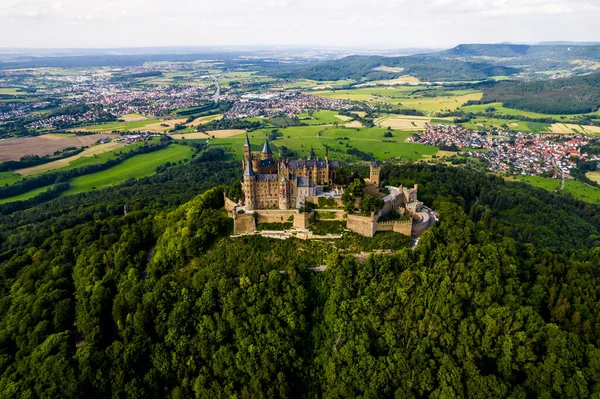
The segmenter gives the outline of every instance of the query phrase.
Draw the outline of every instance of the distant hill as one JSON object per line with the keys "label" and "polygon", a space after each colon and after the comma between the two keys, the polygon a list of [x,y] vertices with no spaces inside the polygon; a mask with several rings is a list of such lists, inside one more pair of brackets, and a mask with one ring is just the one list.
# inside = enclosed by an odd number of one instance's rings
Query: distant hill
{"label": "distant hill", "polygon": [[517,81],[504,81],[491,84],[487,83],[476,86],[484,89],[483,102],[502,102],[506,107],[530,111],[554,114],[570,114],[594,112],[600,108],[600,73],[582,76],[542,81],[531,81],[527,82]]}
{"label": "distant hill", "polygon": [[600,61],[600,45],[564,44],[553,44],[549,43],[541,45],[509,44],[462,44],[448,50],[428,54],[428,56],[435,58],[456,59],[468,62],[480,62],[484,61],[493,65],[509,67],[519,67],[526,73],[561,71],[571,71],[575,74],[592,72],[598,68]]}
{"label": "distant hill", "polygon": [[[425,81],[458,81],[481,80],[498,75],[513,75],[519,71],[515,68],[500,66],[482,62],[470,62],[427,56],[385,57],[379,56],[349,56],[335,60],[303,65],[280,66],[267,71],[273,76],[284,78],[302,78],[318,80],[336,80],[343,79],[368,80],[389,79],[402,75],[410,75]],[[387,66],[387,71],[381,68]]]}

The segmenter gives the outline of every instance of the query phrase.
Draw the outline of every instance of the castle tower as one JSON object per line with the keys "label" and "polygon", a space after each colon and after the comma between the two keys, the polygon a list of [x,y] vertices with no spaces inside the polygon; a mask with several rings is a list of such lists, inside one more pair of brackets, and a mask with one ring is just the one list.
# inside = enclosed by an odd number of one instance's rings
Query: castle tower
{"label": "castle tower", "polygon": [[249,141],[248,135],[247,131],[245,137],[244,150],[244,154],[242,164],[243,171],[244,170],[246,169],[246,163],[250,160],[252,159],[252,155],[250,142]]}
{"label": "castle tower", "polygon": [[255,207],[256,176],[252,168],[251,159],[247,159],[246,166],[243,177],[243,191],[245,195],[245,206],[246,210],[253,210]]}
{"label": "castle tower", "polygon": [[380,168],[381,170],[380,164],[376,161],[370,164],[370,176],[369,181],[370,179],[370,184],[376,187],[379,187],[380,183]]}
{"label": "castle tower", "polygon": [[316,156],[312,147],[309,154],[308,160],[315,160],[316,158]]}
{"label": "castle tower", "polygon": [[280,181],[279,200],[279,209],[284,210],[288,210],[289,208],[289,195],[288,182],[285,176],[283,177],[282,177]]}
{"label": "castle tower", "polygon": [[329,151],[328,147],[326,147],[325,158],[325,163],[326,169],[325,173],[326,177],[326,181],[327,185],[331,185],[332,183],[332,181],[330,173],[329,161],[328,159]]}
{"label": "castle tower", "polygon": [[266,139],[261,153],[261,155],[263,160],[272,158],[272,152],[270,148],[269,144],[267,140]]}

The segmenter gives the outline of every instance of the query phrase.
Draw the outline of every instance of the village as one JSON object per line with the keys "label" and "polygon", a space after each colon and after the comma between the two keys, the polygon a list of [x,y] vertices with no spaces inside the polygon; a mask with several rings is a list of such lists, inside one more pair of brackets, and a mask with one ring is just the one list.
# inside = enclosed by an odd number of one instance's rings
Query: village
{"label": "village", "polygon": [[479,158],[487,163],[490,172],[526,175],[571,179],[571,169],[576,168],[578,160],[585,161],[596,161],[600,160],[597,156],[590,157],[588,153],[581,150],[582,147],[599,140],[597,138],[582,135],[538,134],[529,134],[518,132],[498,132],[492,133],[468,130],[459,126],[451,125],[428,125],[425,132],[413,136],[410,140],[419,143],[436,146],[441,149],[448,149]]}

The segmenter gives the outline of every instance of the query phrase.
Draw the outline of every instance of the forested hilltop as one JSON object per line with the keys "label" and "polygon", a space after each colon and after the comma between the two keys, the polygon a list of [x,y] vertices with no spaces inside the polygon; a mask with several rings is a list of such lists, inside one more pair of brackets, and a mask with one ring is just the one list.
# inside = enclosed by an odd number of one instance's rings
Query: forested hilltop
{"label": "forested hilltop", "polygon": [[[393,255],[371,256],[362,264],[339,242],[334,245],[291,240],[283,241],[252,237],[230,239],[231,221],[222,209],[224,189],[234,190],[239,164],[205,162],[173,168],[155,176],[114,188],[58,199],[0,217],[0,397],[96,398],[115,397],[166,398],[379,397],[589,397],[600,392],[600,325],[599,274],[600,213],[597,207],[520,184],[464,169],[422,165],[384,166],[381,176],[385,184],[419,184],[419,197],[439,212],[441,221],[422,236],[416,249],[401,248]],[[317,274],[307,269],[324,261],[329,268]],[[131,210],[124,217],[123,203]]]}
{"label": "forested hilltop", "polygon": [[550,114],[569,114],[588,113],[597,111],[600,106],[600,74],[596,74],[560,79],[528,82],[508,81],[493,83],[485,83],[474,86],[485,91],[481,101],[485,103],[502,102],[505,107]]}

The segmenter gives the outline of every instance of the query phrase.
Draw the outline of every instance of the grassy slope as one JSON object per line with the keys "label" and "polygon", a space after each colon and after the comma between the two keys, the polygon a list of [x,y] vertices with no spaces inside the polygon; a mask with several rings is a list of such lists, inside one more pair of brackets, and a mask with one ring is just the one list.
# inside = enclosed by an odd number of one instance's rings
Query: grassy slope
{"label": "grassy slope", "polygon": [[[569,193],[574,197],[589,203],[600,204],[600,189],[593,187],[581,182],[572,180],[566,180],[563,191]],[[549,191],[554,191],[560,187],[560,180],[548,178],[544,178],[535,176],[519,176],[517,177],[509,178],[508,180],[524,182],[533,186],[545,189]]]}
{"label": "grassy slope", "polygon": [[[325,145],[331,149],[330,158],[345,162],[358,161],[356,157],[349,156],[346,152],[349,148],[346,144],[361,151],[373,153],[376,158],[380,160],[396,157],[403,157],[414,160],[421,159],[423,155],[432,155],[437,153],[437,148],[413,143],[403,142],[413,133],[394,130],[394,137],[384,140],[391,140],[396,142],[384,142],[383,135],[387,129],[375,128],[353,128],[313,126],[303,126],[281,129],[283,137],[273,142],[273,151],[277,157],[278,146],[284,146],[299,153],[300,157],[307,157],[312,147],[319,158],[325,156]],[[230,154],[231,158],[241,159],[243,155],[243,148],[244,136],[240,135],[223,139],[211,139],[210,146],[223,148]],[[259,130],[250,133],[249,137],[253,147],[253,151],[261,151],[267,130]],[[346,137],[350,140],[340,140]]]}
{"label": "grassy slope", "polygon": [[0,186],[11,185],[17,182],[22,180],[22,177],[17,174],[13,172],[0,172]]}
{"label": "grassy slope", "polygon": [[[106,170],[91,174],[74,178],[69,181],[71,188],[60,195],[70,195],[93,190],[112,185],[119,184],[131,178],[139,178],[151,175],[155,173],[157,167],[163,165],[167,162],[178,162],[185,159],[189,159],[192,153],[192,149],[187,146],[172,144],[168,148],[154,152],[146,154],[137,155],[126,160],[122,163]],[[45,186],[16,196],[0,200],[0,204],[10,202],[26,200],[34,197],[52,186]]]}
{"label": "grassy slope", "polygon": [[179,145],[172,145],[165,149],[151,153],[138,155],[125,161],[118,165],[103,171],[75,178],[70,181],[71,188],[61,195],[70,195],[118,184],[132,178],[139,178],[151,175],[155,172],[157,167],[169,162],[176,162],[190,157],[192,152],[190,147]]}

